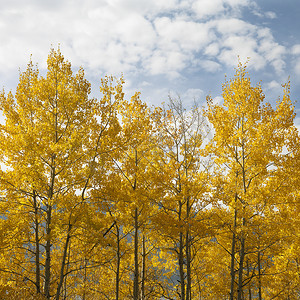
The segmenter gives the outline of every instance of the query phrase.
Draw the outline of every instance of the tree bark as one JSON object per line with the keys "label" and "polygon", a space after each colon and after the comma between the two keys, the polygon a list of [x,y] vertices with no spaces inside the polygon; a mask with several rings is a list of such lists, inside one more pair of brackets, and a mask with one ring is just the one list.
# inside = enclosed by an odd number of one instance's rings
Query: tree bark
{"label": "tree bark", "polygon": [[244,265],[245,251],[245,239],[242,235],[241,242],[240,256],[239,265],[239,269],[238,286],[238,295],[237,300],[242,300],[243,286],[243,269]]}
{"label": "tree bark", "polygon": [[145,300],[145,288],[146,270],[146,248],[145,241],[145,237],[143,234],[142,241],[142,262],[141,285],[141,300]]}
{"label": "tree bark", "polygon": [[[230,300],[234,300],[234,294],[235,276],[235,258],[236,232],[237,211],[237,210],[235,207],[234,216],[234,220],[232,237],[231,254],[231,258],[230,273],[231,277],[230,294]],[[237,193],[235,196],[235,203],[237,199]]]}
{"label": "tree bark", "polygon": [[[65,276],[64,279],[63,293],[64,293],[63,299],[66,300],[67,298],[67,276]],[[66,273],[68,273],[70,260],[70,249],[71,243],[69,243],[68,255],[66,269]]]}
{"label": "tree bark", "polygon": [[186,205],[187,213],[187,222],[186,241],[186,278],[187,276],[186,282],[187,280],[186,289],[186,300],[191,300],[191,250],[190,239],[189,226],[190,202],[188,198],[187,201]]}
{"label": "tree bark", "polygon": [[[251,284],[249,284],[248,287],[248,296],[249,300],[252,300],[252,295]],[[249,260],[247,260],[247,276],[250,276],[250,271]]]}
{"label": "tree bark", "polygon": [[[240,243],[241,243],[240,253],[239,268],[238,289],[238,300],[242,300],[243,296],[243,271],[244,267],[245,251],[245,239],[244,228],[246,224],[246,220],[244,215],[245,209],[245,205],[243,202],[243,210],[242,227]],[[244,194],[245,196],[247,192],[246,181],[246,172],[245,161],[246,157],[245,152],[245,148],[244,141],[242,141],[242,174],[243,186]],[[242,118],[242,124],[241,122],[242,129],[243,134],[244,132],[244,118]]]}
{"label": "tree bark", "polygon": [[[180,298],[181,300],[185,300],[185,281],[184,262],[184,252],[183,235],[181,226],[180,224],[179,242],[178,261],[179,267],[180,285]],[[182,204],[180,200],[179,203],[179,209],[178,213],[179,217],[179,222],[181,222],[182,208]]]}
{"label": "tree bark", "polygon": [[84,261],[84,284],[83,293],[82,300],[86,300],[86,290],[87,274],[87,259],[85,256]]}
{"label": "tree bark", "polygon": [[51,223],[52,211],[52,207],[51,205],[47,205],[47,210],[46,229],[46,243],[45,252],[46,256],[45,263],[45,277],[44,292],[46,299],[50,299],[50,287],[51,267]]}
{"label": "tree bark", "polygon": [[184,249],[183,240],[183,234],[184,233],[180,232],[179,237],[179,266],[180,284],[180,288],[181,286],[180,293],[180,298],[181,300],[185,300],[185,280],[184,263],[184,258],[183,247]]}
{"label": "tree bark", "polygon": [[64,271],[66,263],[68,248],[71,236],[72,225],[73,224],[69,223],[67,233],[67,235],[64,248],[63,256],[61,264],[61,267],[59,281],[57,288],[56,296],[56,300],[59,300],[60,296],[61,289],[62,287],[65,274]]}
{"label": "tree bark", "polygon": [[[54,193],[55,171],[55,154],[53,154],[51,158],[51,164],[50,183],[48,193],[48,201],[46,204],[46,245],[45,250],[46,254],[45,265],[45,277],[44,292],[46,299],[50,299],[50,295],[51,273],[51,249],[52,245],[51,240],[51,233],[52,211],[52,198]],[[56,140],[54,141],[57,141],[57,131],[56,134]]]}
{"label": "tree bark", "polygon": [[40,253],[39,234],[39,227],[38,210],[38,206],[37,204],[36,193],[34,189],[33,194],[34,209],[35,223],[35,254],[36,276],[36,291],[38,295],[41,291],[40,280]]}
{"label": "tree bark", "polygon": [[133,300],[139,300],[139,270],[138,251],[138,245],[139,247],[138,240],[138,232],[139,228],[138,223],[138,209],[136,206],[135,210],[134,219],[134,281],[133,296]]}
{"label": "tree bark", "polygon": [[261,258],[260,251],[258,251],[258,291],[259,291],[258,295],[258,299],[261,300],[262,300],[262,296],[261,281]]}
{"label": "tree bark", "polygon": [[117,243],[117,262],[116,277],[116,281],[115,294],[116,300],[119,300],[119,293],[120,275],[120,264],[121,260],[120,243],[120,236],[119,227],[120,226],[116,225],[116,229]]}

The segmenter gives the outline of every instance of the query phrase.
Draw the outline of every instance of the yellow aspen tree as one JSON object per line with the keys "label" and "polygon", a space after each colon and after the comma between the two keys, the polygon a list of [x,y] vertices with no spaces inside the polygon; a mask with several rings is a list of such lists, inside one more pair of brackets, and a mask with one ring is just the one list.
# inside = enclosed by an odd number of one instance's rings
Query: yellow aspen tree
{"label": "yellow aspen tree", "polygon": [[299,131],[295,127],[290,132],[286,134],[288,141],[286,145],[286,154],[280,163],[280,176],[274,180],[273,185],[277,186],[279,185],[283,186],[281,194],[277,196],[276,203],[278,228],[276,232],[281,238],[280,244],[282,249],[273,255],[272,260],[274,262],[270,271],[274,275],[266,284],[268,288],[263,291],[263,298],[284,299],[298,299],[300,295],[300,255],[300,220],[299,216],[300,210],[300,174],[299,170],[300,156],[300,142]]}
{"label": "yellow aspen tree", "polygon": [[155,161],[155,166],[157,174],[156,183],[156,188],[162,191],[160,198],[156,199],[159,210],[155,220],[160,231],[166,242],[165,250],[172,253],[173,257],[177,260],[177,282],[173,284],[173,292],[179,299],[186,300],[192,299],[195,274],[193,264],[194,258],[198,253],[199,249],[195,249],[196,241],[200,238],[206,236],[208,228],[201,223],[201,218],[205,218],[203,211],[209,204],[208,199],[205,195],[208,190],[209,175],[206,162],[202,159],[201,154],[203,146],[203,141],[207,134],[204,119],[201,114],[200,108],[196,106],[189,111],[185,109],[179,99],[170,99],[169,109],[158,110],[156,122],[157,130],[157,146]]}
{"label": "yellow aspen tree", "polygon": [[[218,195],[218,199],[231,214],[231,223],[227,224],[232,241],[223,246],[230,257],[229,271],[230,275],[230,280],[226,294],[230,294],[230,299],[242,300],[253,277],[247,270],[247,264],[256,245],[254,237],[256,220],[265,221],[261,216],[267,215],[271,216],[276,213],[275,200],[283,186],[282,182],[276,186],[269,183],[279,176],[280,163],[284,155],[284,149],[288,142],[286,137],[293,127],[294,109],[289,96],[289,89],[285,88],[283,99],[277,102],[276,109],[272,108],[270,104],[264,102],[265,97],[260,86],[253,87],[246,71],[246,65],[239,64],[234,78],[225,82],[222,95],[225,102],[221,105],[214,104],[209,96],[208,101],[207,117],[212,124],[215,132],[214,136],[207,150],[214,155],[216,167],[224,168]],[[255,252],[260,253],[265,246]],[[255,297],[260,296],[257,290]],[[268,231],[273,228],[264,228]],[[218,242],[222,243],[220,238]]]}
{"label": "yellow aspen tree", "polygon": [[[109,299],[125,299],[132,297],[136,299],[143,299],[143,289],[146,290],[143,267],[147,266],[142,262],[143,252],[143,235],[151,216],[151,212],[154,208],[150,204],[149,196],[151,192],[151,150],[153,146],[151,141],[152,129],[149,107],[141,101],[138,92],[128,101],[122,98],[118,103],[118,118],[120,122],[120,134],[114,138],[115,142],[113,149],[116,149],[107,153],[105,172],[98,172],[98,166],[99,162],[95,164],[95,175],[92,180],[93,188],[91,195],[91,209],[100,212],[92,218],[93,226],[107,220],[107,228],[102,243],[98,243],[94,248],[94,254],[99,260],[103,253],[99,251],[105,242],[110,250],[109,263],[104,265],[98,271],[104,270],[110,277],[109,282],[112,283],[109,294]],[[96,288],[101,290],[108,285]],[[93,235],[97,235],[96,231],[92,229]],[[132,281],[133,288],[129,289]]]}
{"label": "yellow aspen tree", "polygon": [[3,231],[10,239],[5,239],[4,244],[10,243],[3,255],[10,255],[11,259],[5,261],[0,272],[15,289],[24,286],[30,294],[42,295],[47,299],[60,298],[65,277],[68,252],[72,251],[72,237],[76,235],[76,224],[82,218],[90,187],[90,180],[93,175],[93,167],[101,147],[110,141],[109,135],[116,136],[119,129],[116,118],[111,118],[109,97],[105,96],[100,102],[89,98],[90,85],[84,77],[84,72],[81,67],[76,74],[72,73],[70,62],[66,61],[60,51],[51,50],[47,62],[47,73],[45,77],[39,75],[39,70],[30,62],[26,71],[20,75],[20,81],[15,95],[1,93],[0,106],[6,122],[1,127],[1,161],[5,168],[1,172],[1,188],[2,192],[1,211],[3,218],[1,226]]}
{"label": "yellow aspen tree", "polygon": [[135,300],[141,299],[141,274],[140,257],[141,235],[142,230],[151,215],[152,208],[150,205],[149,195],[151,190],[151,170],[150,165],[151,159],[150,157],[153,146],[151,137],[153,130],[150,115],[150,111],[146,104],[141,101],[137,92],[129,101],[124,101],[120,109],[120,116],[122,119],[122,133],[124,141],[124,146],[120,158],[115,161],[115,168],[121,178],[122,190],[124,194],[123,203],[125,209],[125,213],[130,217],[130,221],[133,231],[133,298]]}
{"label": "yellow aspen tree", "polygon": [[[111,167],[112,163],[111,158],[114,154],[115,150],[119,148],[119,142],[118,135],[120,131],[120,127],[117,114],[118,107],[123,97],[122,84],[123,86],[123,79],[116,80],[111,75],[101,79],[100,91],[103,97],[95,102],[94,111],[95,122],[90,126],[91,139],[90,150],[90,159],[86,165],[87,175],[82,177],[84,184],[80,193],[81,200],[78,208],[80,211],[77,216],[75,229],[72,233],[73,245],[69,263],[73,268],[69,267],[65,274],[72,274],[68,284],[70,291],[78,291],[76,295],[86,299],[90,297],[97,299],[105,295],[109,298],[112,298],[112,292],[105,280],[111,281],[108,276],[109,272],[107,265],[111,262],[113,252],[109,244],[113,245],[113,241],[107,237],[113,226],[108,214],[109,208],[106,204],[105,198],[96,196],[95,191],[100,189],[109,184],[107,179],[111,171]],[[104,269],[99,268],[104,265]]]}
{"label": "yellow aspen tree", "polygon": [[[88,281],[87,291],[95,290],[94,299],[101,299],[105,297],[108,299],[126,299],[130,296],[132,279],[130,279],[132,264],[132,246],[128,241],[132,232],[131,219],[125,209],[127,199],[119,173],[113,167],[114,161],[119,156],[114,156],[110,153],[110,161],[112,165],[108,167],[106,176],[101,179],[103,175],[96,174],[93,180],[93,190],[91,194],[90,216],[88,229],[89,239],[88,243],[89,247],[89,256],[88,261],[90,265],[95,265],[95,268],[88,268]],[[108,225],[105,229],[99,230],[103,227],[103,223]],[[92,210],[97,211],[96,215]]]}

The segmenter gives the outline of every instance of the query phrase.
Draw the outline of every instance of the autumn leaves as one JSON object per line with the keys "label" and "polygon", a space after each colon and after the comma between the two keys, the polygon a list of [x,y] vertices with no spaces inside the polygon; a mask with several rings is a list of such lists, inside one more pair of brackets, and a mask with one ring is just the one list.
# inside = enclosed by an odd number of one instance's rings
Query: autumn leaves
{"label": "autumn leaves", "polygon": [[[83,68],[73,75],[71,66],[59,51],[51,50],[48,60],[48,71],[46,77],[39,76],[39,70],[31,62],[21,75],[16,94],[1,94],[0,107],[6,121],[1,126],[0,148],[2,167],[1,175],[0,228],[0,298],[65,299],[185,299],[297,299],[299,291],[299,198],[299,135],[293,124],[294,112],[289,96],[289,84],[285,88],[284,96],[275,109],[264,101],[264,95],[260,86],[253,87],[243,65],[238,66],[235,77],[223,85],[224,105],[217,105],[209,100],[206,109],[195,106],[186,111],[179,100],[171,99],[166,107],[149,108],[136,92],[129,101],[125,100],[122,88],[125,81],[106,76],[101,82],[102,99],[89,99],[90,85],[85,78]],[[213,137],[208,141],[208,128],[213,128]]]}

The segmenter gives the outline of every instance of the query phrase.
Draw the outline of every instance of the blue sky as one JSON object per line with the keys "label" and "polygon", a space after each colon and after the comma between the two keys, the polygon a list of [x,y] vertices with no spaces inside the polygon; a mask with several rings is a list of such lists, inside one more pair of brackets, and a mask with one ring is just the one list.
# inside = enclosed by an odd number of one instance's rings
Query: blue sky
{"label": "blue sky", "polygon": [[8,1],[0,0],[0,87],[4,87],[6,91],[15,89],[18,80],[19,68],[24,71],[32,53],[32,60],[38,63],[41,69],[45,69],[47,56],[51,47],[57,48],[59,43],[62,52],[75,69],[82,65],[93,87],[93,94],[97,96],[101,77],[107,74],[118,76],[123,72],[126,83],[126,90],[128,98],[136,91],[140,91],[146,103],[158,105],[167,100],[169,92],[173,95],[179,94],[187,106],[195,98],[202,102],[208,94],[217,99],[221,96],[221,87],[226,75],[232,77],[240,55],[241,62],[250,57],[249,70],[253,85],[262,80],[263,89],[269,102],[274,103],[282,93],[281,84],[287,81],[290,75],[292,100],[298,100],[295,106],[298,110],[296,124],[300,124],[300,0],[131,0],[12,0]]}

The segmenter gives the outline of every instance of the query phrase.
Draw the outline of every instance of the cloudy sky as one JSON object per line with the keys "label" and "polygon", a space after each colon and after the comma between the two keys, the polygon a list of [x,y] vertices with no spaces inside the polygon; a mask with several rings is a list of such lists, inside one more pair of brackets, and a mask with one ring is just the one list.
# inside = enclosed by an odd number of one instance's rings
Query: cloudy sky
{"label": "cloudy sky", "polygon": [[300,0],[105,0],[0,0],[0,87],[6,90],[14,90],[18,80],[19,69],[24,71],[32,53],[32,60],[38,63],[41,69],[45,69],[47,56],[51,47],[60,47],[63,54],[72,64],[75,70],[80,66],[84,67],[87,77],[93,85],[93,93],[97,96],[100,78],[107,74],[118,76],[123,73],[125,78],[128,97],[135,91],[140,91],[144,100],[151,104],[159,105],[162,101],[166,101],[169,93],[179,94],[187,104],[195,98],[200,101],[204,101],[206,95],[210,94],[213,98],[220,97],[222,84],[226,75],[232,77],[238,62],[238,54],[243,62],[249,57],[249,70],[253,85],[262,80],[262,85],[268,101],[274,103],[282,93],[281,84],[287,81],[290,75],[292,100],[297,100],[297,123],[300,124]]}

